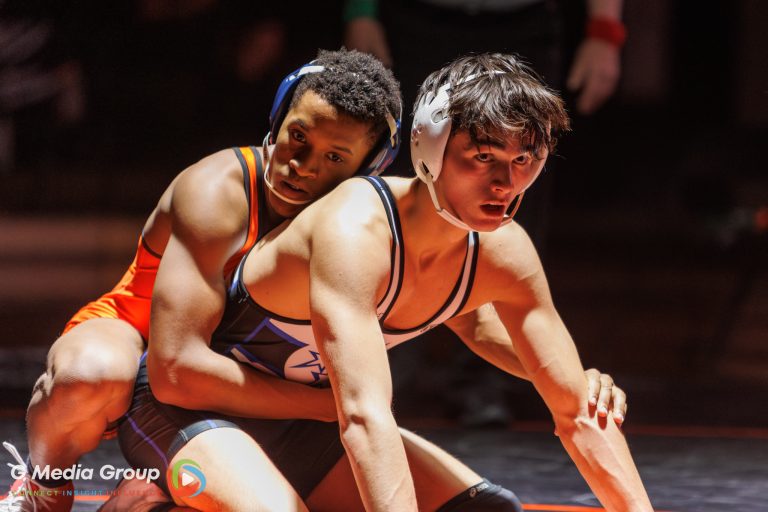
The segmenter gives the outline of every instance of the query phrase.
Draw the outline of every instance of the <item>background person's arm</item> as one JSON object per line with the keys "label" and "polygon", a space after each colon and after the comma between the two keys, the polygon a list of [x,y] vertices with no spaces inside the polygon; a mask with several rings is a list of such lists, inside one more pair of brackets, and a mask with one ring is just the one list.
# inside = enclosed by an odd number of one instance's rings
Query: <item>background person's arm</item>
{"label": "background person's arm", "polygon": [[174,190],[171,208],[172,234],[163,255],[154,288],[148,358],[147,363],[151,387],[159,401],[189,409],[210,410],[239,416],[269,418],[304,418],[330,421],[336,419],[333,398],[329,390],[318,389],[276,378],[237,362],[210,349],[211,335],[220,321],[225,303],[225,287],[223,271],[226,260],[243,244],[248,212],[240,179],[227,182],[219,168],[208,169],[201,165],[188,170],[178,181]]}
{"label": "background person's arm", "polygon": [[585,36],[576,50],[566,82],[568,89],[578,92],[576,107],[579,113],[587,115],[594,113],[613,95],[618,85],[621,73],[621,50],[626,33],[621,17],[623,0],[587,0],[587,24]]}
{"label": "background person's arm", "polygon": [[386,30],[377,17],[378,11],[378,0],[347,0],[344,5],[343,16],[345,24],[344,39],[344,45],[348,48],[371,54],[377,58],[387,67],[392,67],[393,61],[387,39]]}

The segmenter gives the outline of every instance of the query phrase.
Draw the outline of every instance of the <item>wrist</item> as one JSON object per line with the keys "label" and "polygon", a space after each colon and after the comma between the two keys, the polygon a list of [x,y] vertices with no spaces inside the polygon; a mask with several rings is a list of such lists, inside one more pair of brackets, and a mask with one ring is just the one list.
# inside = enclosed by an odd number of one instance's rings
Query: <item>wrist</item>
{"label": "wrist", "polygon": [[618,19],[606,17],[593,17],[588,19],[585,31],[585,37],[606,42],[617,48],[621,48],[626,41],[627,33],[625,25]]}

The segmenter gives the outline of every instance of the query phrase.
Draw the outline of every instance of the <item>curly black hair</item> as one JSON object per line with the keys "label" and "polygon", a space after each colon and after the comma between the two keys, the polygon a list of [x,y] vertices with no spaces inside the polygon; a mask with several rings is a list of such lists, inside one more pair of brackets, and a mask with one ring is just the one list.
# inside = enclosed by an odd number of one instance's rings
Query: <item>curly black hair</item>
{"label": "curly black hair", "polygon": [[386,117],[388,112],[394,119],[401,119],[401,102],[400,85],[390,70],[386,68],[379,60],[368,54],[342,48],[336,51],[320,50],[313,64],[324,66],[325,71],[306,75],[298,85],[291,101],[291,108],[307,90],[312,90],[342,113],[356,120],[372,124],[371,135],[373,139],[378,139],[388,128]]}

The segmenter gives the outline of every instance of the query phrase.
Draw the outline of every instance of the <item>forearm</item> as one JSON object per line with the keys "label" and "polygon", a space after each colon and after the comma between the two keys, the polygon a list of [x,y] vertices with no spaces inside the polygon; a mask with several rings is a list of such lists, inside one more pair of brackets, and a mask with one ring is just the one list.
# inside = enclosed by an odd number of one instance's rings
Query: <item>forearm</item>
{"label": "forearm", "polygon": [[623,4],[623,0],[587,0],[587,16],[590,18],[608,18],[617,20],[621,19]]}
{"label": "forearm", "polygon": [[490,343],[467,343],[467,346],[477,355],[496,367],[509,374],[525,380],[530,381],[531,377],[525,369],[511,346],[502,345]]}
{"label": "forearm", "polygon": [[479,308],[463,315],[450,320],[445,324],[455,332],[472,352],[498,368],[510,374],[525,380],[532,380],[521,362],[516,352],[510,336],[505,328],[492,304],[485,304]]}
{"label": "forearm", "polygon": [[150,368],[150,384],[159,400],[176,406],[197,410],[208,410],[236,416],[273,419],[311,419],[325,421],[336,421],[335,407],[331,392],[326,389],[321,389],[271,376],[213,351],[206,346],[196,348],[187,348],[173,360],[153,361],[151,352],[148,361]]}
{"label": "forearm", "polygon": [[532,382],[552,413],[561,441],[581,473],[595,494],[609,511],[631,512],[652,510],[624,437],[612,418],[598,417],[596,413],[588,404],[588,385],[576,348],[565,327],[549,301],[545,301],[538,307],[526,308],[525,314],[517,314],[515,309],[505,304],[497,304],[497,309],[503,321],[510,326],[510,334],[516,340],[519,357],[532,376]]}
{"label": "forearm", "polygon": [[357,485],[367,511],[413,511],[417,510],[414,486],[408,465],[402,440],[394,418],[387,410],[382,419],[376,420],[359,416],[347,417],[342,412],[342,441],[351,462]]}
{"label": "forearm", "polygon": [[559,437],[565,448],[592,490],[608,511],[634,512],[638,511],[652,511],[652,507],[628,448],[625,438],[616,423],[609,419],[600,419],[596,416],[590,417],[585,408],[576,418],[555,418]]}
{"label": "forearm", "polygon": [[358,18],[369,18],[376,19],[378,10],[378,4],[377,0],[346,0],[344,4],[343,13],[343,18],[346,23]]}

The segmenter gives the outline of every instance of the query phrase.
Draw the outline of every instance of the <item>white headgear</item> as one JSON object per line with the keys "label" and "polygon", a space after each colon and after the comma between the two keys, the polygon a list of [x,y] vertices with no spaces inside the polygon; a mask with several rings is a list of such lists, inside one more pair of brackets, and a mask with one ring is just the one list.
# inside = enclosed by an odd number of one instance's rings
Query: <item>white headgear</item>
{"label": "white headgear", "polygon": [[[445,152],[452,126],[452,119],[449,114],[451,85],[450,81],[439,88],[436,93],[430,91],[424,95],[415,110],[410,139],[411,157],[415,172],[420,179],[426,183],[434,206],[438,214],[450,223],[462,229],[472,232],[472,228],[452,214],[441,207],[437,198],[434,186],[441,172]],[[521,192],[507,213],[501,225],[511,222],[522,200],[523,192]],[[473,74],[458,81],[456,85],[468,82],[480,76],[503,74],[503,71],[492,71],[487,73]]]}

